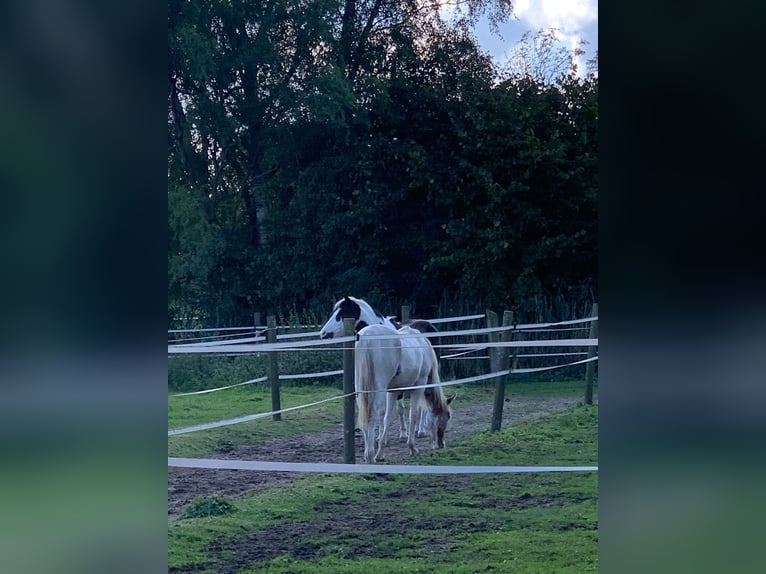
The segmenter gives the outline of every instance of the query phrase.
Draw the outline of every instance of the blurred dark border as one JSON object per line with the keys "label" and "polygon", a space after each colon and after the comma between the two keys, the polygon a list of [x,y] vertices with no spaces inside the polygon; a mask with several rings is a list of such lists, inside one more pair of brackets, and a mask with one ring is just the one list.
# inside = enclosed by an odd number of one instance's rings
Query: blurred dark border
{"label": "blurred dark border", "polygon": [[[166,511],[166,5],[145,1],[86,4],[34,0],[3,7],[0,20],[0,111],[3,130],[0,176],[3,259],[0,423],[3,428],[3,470],[0,487],[2,556],[10,571],[107,572],[165,571]],[[760,31],[754,14],[718,6],[657,3],[603,7],[600,13],[601,164],[600,247],[600,570],[604,572],[712,572],[753,569],[758,564],[763,494],[764,383],[763,366],[766,275],[762,244],[763,190],[761,162],[764,122],[758,87]]]}
{"label": "blurred dark border", "polygon": [[760,91],[754,88],[759,40],[756,21],[741,11],[703,4],[654,2],[628,6],[601,5],[600,15],[600,269],[599,390],[600,412],[600,570],[604,572],[715,572],[731,569],[749,571],[759,562],[756,540],[763,505],[764,460],[761,454],[766,420],[766,379],[761,359],[766,346],[766,260],[763,249],[764,186],[761,173],[764,125]]}
{"label": "blurred dark border", "polygon": [[33,0],[6,4],[0,10],[0,124],[2,128],[0,163],[2,262],[2,339],[0,419],[4,454],[0,485],[2,556],[6,571],[108,572],[166,572],[166,219],[166,49],[167,5],[146,1],[88,3]]}

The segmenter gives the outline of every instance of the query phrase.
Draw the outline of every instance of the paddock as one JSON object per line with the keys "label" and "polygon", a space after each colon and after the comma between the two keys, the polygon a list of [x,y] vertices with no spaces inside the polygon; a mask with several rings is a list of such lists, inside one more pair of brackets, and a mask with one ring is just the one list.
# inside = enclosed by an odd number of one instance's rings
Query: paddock
{"label": "paddock", "polygon": [[[308,515],[277,526],[282,512],[289,517],[291,510],[278,510],[273,517],[273,496],[292,496],[306,488],[318,489],[312,496],[333,493],[341,482],[359,495],[379,483],[384,490],[400,481],[412,480],[423,496],[451,504],[444,496],[464,497],[466,488],[486,488],[487,480],[498,485],[498,493],[475,494],[472,504],[480,515],[499,505],[529,513],[571,513],[569,509],[584,508],[589,519],[552,529],[552,534],[567,540],[576,535],[585,537],[584,547],[594,546],[593,555],[584,562],[595,567],[595,517],[597,469],[594,444],[585,450],[585,456],[565,454],[560,458],[529,445],[515,456],[495,451],[483,461],[472,460],[461,445],[478,437],[494,437],[518,429],[531,434],[539,420],[544,427],[551,416],[569,417],[572,409],[582,409],[583,395],[575,382],[560,394],[522,397],[511,394],[502,414],[503,428],[501,433],[488,433],[494,416],[493,381],[498,377],[509,377],[513,368],[500,373],[491,371],[473,381],[443,381],[450,387],[483,394],[483,398],[461,405],[458,397],[448,432],[448,448],[437,454],[421,447],[423,453],[414,460],[409,456],[406,446],[391,440],[387,449],[387,465],[393,469],[401,465],[430,467],[420,474],[411,475],[375,473],[345,474],[340,468],[344,462],[342,417],[338,417],[343,396],[340,392],[318,405],[316,400],[302,403],[296,398],[285,404],[282,421],[273,421],[274,412],[267,409],[251,414],[247,421],[231,422],[248,415],[212,421],[222,426],[169,435],[168,508],[171,538],[171,571],[187,571],[196,560],[184,554],[186,531],[199,528],[213,536],[199,520],[212,524],[244,520],[250,506],[260,507],[276,521],[273,526],[256,526],[252,537],[228,539],[224,537],[208,544],[204,563],[222,565],[209,557],[216,555],[216,544],[235,558],[226,561],[226,569],[233,572],[268,561],[283,560],[292,565],[265,571],[301,571],[297,564],[304,559],[319,564],[325,563],[324,551],[313,543],[301,547],[289,544],[319,529],[346,545],[340,553],[352,560],[402,560],[406,557],[374,545],[366,550],[355,546],[354,538],[373,537],[374,532],[362,527],[375,523],[380,530],[381,543],[414,524],[424,532],[431,532],[447,553],[451,552],[451,537],[433,534],[436,524],[408,518],[408,509],[392,499],[383,507],[368,501],[369,515],[360,522],[349,521],[349,516],[362,511],[350,501],[340,503],[322,499],[320,516],[315,520]],[[296,463],[312,465],[312,471],[275,469],[238,470],[209,468],[185,468],[173,466],[173,459],[205,460],[208,456],[176,456],[175,443],[207,434],[220,433],[220,437],[250,434],[261,425],[288,427],[308,423],[321,409],[333,410],[337,420],[326,414],[327,424],[323,430],[309,430],[250,441],[215,450],[212,459],[247,466],[248,462]],[[585,338],[568,340],[571,345],[507,346],[508,352],[517,355],[554,354],[559,351],[560,366],[587,365],[583,360],[588,349],[581,347]],[[194,501],[221,496],[241,508],[234,515],[201,519],[183,517]],[[487,336],[487,344],[462,345],[455,343],[441,347],[443,355],[466,353],[464,357],[503,348],[497,341],[493,345],[483,329],[470,329],[472,338]],[[199,400],[228,393],[248,393],[254,384],[263,386],[268,381],[258,380],[220,389],[206,389],[195,395],[179,393],[172,401]],[[300,337],[292,337],[281,343],[284,347],[269,352],[299,352],[313,345],[294,346]],[[468,468],[493,467],[476,470],[477,474],[442,474],[455,465]],[[455,518],[466,532],[483,532],[479,525]],[[513,375],[517,378],[542,367],[523,366],[522,362]],[[361,434],[354,433],[354,447],[360,460],[363,446]],[[342,372],[320,373],[328,381],[341,379]],[[229,348],[218,352],[232,352],[232,345],[207,345],[208,352],[218,346]],[[279,374],[282,381],[309,373]],[[331,561],[326,571],[347,571]],[[597,425],[594,411],[588,411],[589,425]],[[335,340],[337,352],[347,342]],[[195,425],[169,429],[181,432]],[[531,331],[546,328],[536,325],[526,327]],[[485,526],[490,527],[495,519],[487,518]],[[220,446],[225,447],[227,438],[220,438]],[[573,496],[573,490],[583,489],[583,493]],[[453,571],[445,567],[429,571]],[[582,320],[586,330],[591,321]],[[410,500],[403,492],[396,496]],[[451,456],[467,456],[455,461]],[[565,353],[584,353],[580,357]],[[259,404],[268,405],[265,397]]]}

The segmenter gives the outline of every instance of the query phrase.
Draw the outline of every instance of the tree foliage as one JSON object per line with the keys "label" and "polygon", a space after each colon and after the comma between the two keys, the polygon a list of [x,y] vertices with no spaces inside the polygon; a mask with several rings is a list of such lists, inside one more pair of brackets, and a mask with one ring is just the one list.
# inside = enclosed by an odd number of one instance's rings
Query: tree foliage
{"label": "tree foliage", "polygon": [[249,319],[253,310],[326,306],[341,294],[408,300],[427,309],[449,295],[510,307],[531,296],[579,296],[596,292],[597,77],[577,78],[572,67],[555,78],[504,74],[478,49],[470,24],[482,13],[504,18],[507,2],[459,2],[458,16],[445,21],[437,3],[419,0],[294,0],[250,1],[172,0],[169,15],[168,122],[169,145],[169,303],[171,318],[182,316],[182,308],[219,323]]}

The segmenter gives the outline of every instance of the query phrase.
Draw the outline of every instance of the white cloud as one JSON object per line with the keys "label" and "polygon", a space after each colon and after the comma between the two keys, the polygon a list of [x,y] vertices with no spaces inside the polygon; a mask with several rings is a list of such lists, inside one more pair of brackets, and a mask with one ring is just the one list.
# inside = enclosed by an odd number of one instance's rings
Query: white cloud
{"label": "white cloud", "polygon": [[[514,13],[523,24],[533,30],[556,28],[557,36],[562,43],[572,49],[577,48],[581,39],[589,39],[585,29],[598,21],[598,0],[516,0],[514,7]],[[584,68],[584,62],[578,61],[578,67],[581,72]]]}
{"label": "white cloud", "polygon": [[514,8],[514,12],[521,21],[528,23],[530,27],[545,28],[556,27],[573,31],[582,29],[588,24],[597,20],[598,12],[598,5],[597,0],[516,0]]}

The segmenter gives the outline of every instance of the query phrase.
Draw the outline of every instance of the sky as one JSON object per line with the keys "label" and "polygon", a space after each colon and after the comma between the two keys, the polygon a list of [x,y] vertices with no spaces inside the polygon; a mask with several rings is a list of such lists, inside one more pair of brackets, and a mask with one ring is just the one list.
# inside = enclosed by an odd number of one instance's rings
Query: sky
{"label": "sky", "polygon": [[578,74],[583,75],[586,70],[586,61],[593,57],[598,48],[598,0],[513,0],[516,18],[500,26],[501,37],[491,32],[486,17],[477,25],[476,34],[484,51],[489,52],[498,63],[505,63],[510,52],[526,31],[535,32],[540,29],[556,28],[558,37],[562,44],[572,49],[578,46],[580,39],[589,42],[584,48],[586,53],[577,59]]}

